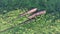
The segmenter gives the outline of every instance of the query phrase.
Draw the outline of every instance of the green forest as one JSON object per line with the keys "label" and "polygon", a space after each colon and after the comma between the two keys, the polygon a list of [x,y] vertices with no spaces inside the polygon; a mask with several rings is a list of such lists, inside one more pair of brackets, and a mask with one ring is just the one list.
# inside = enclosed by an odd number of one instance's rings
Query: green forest
{"label": "green forest", "polygon": [[[60,0],[0,0],[0,34],[60,34]],[[26,12],[32,9],[32,8],[38,8],[38,10],[46,10],[46,14],[40,15],[35,17],[34,19],[28,20],[28,18],[26,18],[26,16],[30,16],[30,15],[27,15],[22,17],[18,17],[21,14],[25,12]],[[15,18],[17,18],[16,20]],[[25,22],[26,20],[27,22]],[[23,22],[25,22],[24,24]],[[28,21],[27,20],[28,20]]]}

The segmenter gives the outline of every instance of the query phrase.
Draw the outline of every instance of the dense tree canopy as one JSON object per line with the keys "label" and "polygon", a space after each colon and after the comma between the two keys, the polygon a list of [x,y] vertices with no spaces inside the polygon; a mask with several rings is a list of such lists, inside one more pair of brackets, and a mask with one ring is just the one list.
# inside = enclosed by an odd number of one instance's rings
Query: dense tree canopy
{"label": "dense tree canopy", "polygon": [[60,6],[59,4],[60,2],[59,3],[60,0],[0,0],[0,13],[4,13],[8,12],[12,10],[20,9],[21,7],[21,9],[24,8],[22,9],[26,8],[31,9],[29,8],[36,7],[40,9],[45,9],[49,11],[49,12],[54,11],[58,10],[57,11],[60,9],[59,5]]}

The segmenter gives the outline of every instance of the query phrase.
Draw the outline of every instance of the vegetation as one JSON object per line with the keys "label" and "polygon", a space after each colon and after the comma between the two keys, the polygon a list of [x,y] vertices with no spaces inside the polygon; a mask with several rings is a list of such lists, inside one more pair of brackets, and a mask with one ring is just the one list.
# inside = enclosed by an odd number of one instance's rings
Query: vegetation
{"label": "vegetation", "polygon": [[[60,34],[60,13],[59,15],[60,11],[60,4],[59,6],[60,0],[1,0],[0,3],[0,34]],[[35,17],[35,19],[33,19],[21,25],[21,22],[22,23],[27,20],[29,19],[26,17],[28,15],[21,17],[17,18],[20,14],[25,12],[31,9],[31,8],[35,8],[35,7],[39,9],[37,10],[47,10],[47,13],[46,14]],[[20,25],[18,25],[19,23]],[[16,18],[18,19],[15,19]],[[12,27],[12,28],[11,29],[11,27]],[[9,30],[9,28],[10,28],[10,29]]]}

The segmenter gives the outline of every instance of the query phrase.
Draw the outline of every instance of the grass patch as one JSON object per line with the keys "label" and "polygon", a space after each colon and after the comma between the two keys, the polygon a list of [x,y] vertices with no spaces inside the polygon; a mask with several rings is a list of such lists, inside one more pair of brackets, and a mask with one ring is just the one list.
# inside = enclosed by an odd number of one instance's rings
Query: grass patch
{"label": "grass patch", "polygon": [[[4,16],[0,15],[0,31],[3,31],[3,32],[0,32],[0,34],[60,34],[60,19],[58,18],[59,17],[59,13],[54,13],[54,14],[45,14],[45,15],[42,15],[35,17],[35,19],[27,22],[26,22],[26,24],[23,24],[23,25],[16,25],[17,24],[21,23],[27,20],[27,19],[26,17],[17,18],[18,15],[21,13],[23,13],[25,10],[21,10],[19,9],[19,10],[14,10],[14,11],[9,12],[4,15]],[[10,27],[15,26],[14,28],[11,29],[8,29],[8,30],[4,31],[5,29],[10,28]],[[13,20],[14,19],[17,18],[16,20]],[[12,21],[8,23],[8,21]],[[55,14],[55,15],[54,14]],[[13,21],[12,20],[13,20]],[[16,26],[15,25],[16,25]]]}

